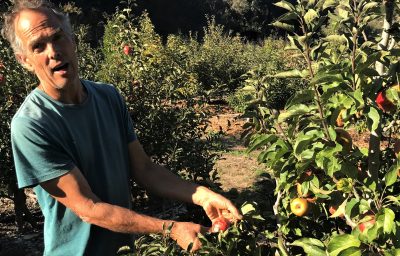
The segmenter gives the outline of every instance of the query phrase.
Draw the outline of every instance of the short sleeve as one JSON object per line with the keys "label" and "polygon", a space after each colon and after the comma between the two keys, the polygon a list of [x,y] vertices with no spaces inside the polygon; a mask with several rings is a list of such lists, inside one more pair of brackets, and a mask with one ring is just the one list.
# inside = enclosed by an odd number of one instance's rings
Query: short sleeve
{"label": "short sleeve", "polygon": [[135,141],[137,138],[137,136],[135,132],[134,127],[133,121],[129,113],[128,109],[124,100],[122,96],[115,87],[114,87],[120,103],[122,116],[124,124],[126,136],[128,141],[126,142],[129,143]]}
{"label": "short sleeve", "polygon": [[59,144],[49,133],[49,132],[29,118],[17,117],[12,120],[11,127],[11,140],[14,160],[18,184],[19,188],[34,186],[42,182],[56,178],[72,170],[75,166],[72,160]]}

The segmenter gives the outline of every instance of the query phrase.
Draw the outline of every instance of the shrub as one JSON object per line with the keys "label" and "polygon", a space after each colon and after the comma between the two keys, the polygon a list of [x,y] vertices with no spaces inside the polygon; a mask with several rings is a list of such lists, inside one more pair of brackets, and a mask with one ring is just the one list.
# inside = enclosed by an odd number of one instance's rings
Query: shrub
{"label": "shrub", "polygon": [[[364,33],[371,22],[378,18],[384,18],[390,24],[391,18],[390,5],[372,1],[316,1],[298,1],[295,6],[284,0],[275,4],[288,11],[273,24],[289,31],[289,49],[304,57],[304,69],[295,69],[277,73],[274,77],[287,79],[296,78],[306,82],[306,88],[296,91],[286,104],[283,111],[272,110],[263,97],[255,105],[253,129],[249,151],[261,148],[258,160],[273,170],[276,180],[276,200],[274,212],[277,217],[278,230],[276,238],[280,255],[286,255],[290,252],[295,254],[328,255],[397,255],[400,247],[398,214],[399,206],[398,172],[400,163],[393,150],[393,138],[400,128],[398,124],[400,92],[391,86],[398,83],[398,62],[399,50],[395,44],[387,45]],[[352,139],[348,132],[357,122],[363,122],[371,138],[368,147],[361,147],[352,143]],[[396,106],[390,111],[381,110],[376,102],[377,92],[386,91]],[[295,214],[291,205],[295,198],[303,198],[310,210],[305,214]],[[340,26],[341,33],[324,35],[320,29],[330,24],[334,27]],[[262,86],[254,89],[259,95],[263,95]],[[388,140],[387,146],[380,147],[383,140]],[[381,10],[385,10],[387,15],[383,17]],[[384,35],[391,30],[384,29]],[[399,23],[393,23],[394,29]]]}
{"label": "shrub", "polygon": [[235,91],[240,85],[242,80],[241,76],[248,71],[251,65],[248,61],[250,56],[246,56],[246,48],[242,39],[238,36],[233,36],[224,32],[224,26],[216,24],[214,19],[209,19],[207,27],[203,28],[205,34],[202,42],[192,54],[191,63],[193,70],[197,75],[203,92],[206,92],[209,98],[216,97],[222,97],[226,94]]}
{"label": "shrub", "polygon": [[[146,13],[137,18],[132,17],[130,8],[122,11],[117,11],[107,22],[103,44],[103,51],[105,58],[99,77],[102,81],[116,85],[124,96],[135,123],[138,136],[146,151],[155,161],[166,166],[171,170],[188,179],[203,183],[214,179],[210,173],[213,169],[214,160],[217,156],[211,153],[211,143],[204,139],[206,116],[200,109],[201,102],[196,102],[193,96],[193,91],[196,86],[196,77],[186,70],[185,61],[187,54],[185,45],[177,38],[169,37],[167,46],[162,45],[160,37],[156,34],[149,18]],[[123,54],[123,46],[131,46],[129,54]]]}
{"label": "shrub", "polygon": [[23,68],[16,60],[11,48],[7,42],[1,38],[0,41],[0,74],[1,78],[0,87],[0,161],[1,170],[0,175],[0,196],[8,197],[14,201],[14,207],[16,215],[16,221],[19,229],[23,228],[24,219],[34,224],[28,211],[25,204],[25,195],[23,191],[17,189],[17,184],[12,152],[11,145],[11,136],[10,131],[11,119],[23,101],[25,96],[31,91],[33,87],[37,85],[35,77]]}
{"label": "shrub", "polygon": [[96,76],[100,69],[103,61],[103,57],[101,51],[97,48],[91,47],[87,40],[87,35],[90,27],[86,25],[82,25],[75,28],[75,36],[77,40],[77,47],[79,68],[81,78],[89,80],[96,80]]}

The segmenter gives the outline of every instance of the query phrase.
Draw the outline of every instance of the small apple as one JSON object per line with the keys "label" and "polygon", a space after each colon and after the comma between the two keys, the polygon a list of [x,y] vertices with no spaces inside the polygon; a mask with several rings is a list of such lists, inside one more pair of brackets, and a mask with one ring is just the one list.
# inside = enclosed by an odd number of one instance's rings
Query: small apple
{"label": "small apple", "polygon": [[396,139],[394,140],[393,149],[396,157],[399,158],[400,154],[400,139]]}
{"label": "small apple", "polygon": [[219,217],[215,219],[214,219],[212,224],[211,231],[211,232],[216,233],[222,231],[224,231],[228,229],[230,225],[230,221],[227,219],[223,217]]}
{"label": "small apple", "polygon": [[308,203],[307,199],[303,198],[296,198],[291,201],[290,206],[291,210],[295,215],[300,217],[305,215],[307,213],[308,209]]}
{"label": "small apple", "polygon": [[[338,206],[336,205],[331,205],[328,210],[331,215],[335,214],[338,208]],[[343,213],[338,216],[338,217],[343,218],[344,218],[344,214]]]}
{"label": "small apple", "polygon": [[379,92],[375,101],[379,108],[385,112],[390,112],[394,111],[396,107],[386,96],[385,91],[380,91],[382,92]]}
{"label": "small apple", "polygon": [[364,230],[372,227],[375,223],[375,215],[368,215],[365,217],[369,217],[369,220],[363,222],[358,224],[358,227],[361,232],[364,232]]}
{"label": "small apple", "polygon": [[350,135],[347,131],[341,128],[336,128],[335,130],[337,135],[336,140],[343,148],[343,151],[348,152],[352,149],[352,145],[353,145],[351,136]]}
{"label": "small apple", "polygon": [[127,55],[131,55],[132,53],[132,49],[129,45],[125,45],[123,49],[124,54]]}
{"label": "small apple", "polygon": [[385,112],[394,112],[396,109],[396,104],[389,99],[386,95],[386,93],[388,90],[400,93],[400,86],[398,83],[397,85],[393,85],[391,86],[387,89],[379,92],[375,101],[379,108]]}

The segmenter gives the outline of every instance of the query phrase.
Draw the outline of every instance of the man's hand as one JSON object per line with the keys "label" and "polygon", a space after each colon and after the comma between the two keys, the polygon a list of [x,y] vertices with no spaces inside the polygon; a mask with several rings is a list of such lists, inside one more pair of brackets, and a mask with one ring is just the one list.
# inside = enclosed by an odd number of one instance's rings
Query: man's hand
{"label": "man's hand", "polygon": [[176,241],[179,246],[186,250],[187,250],[190,243],[194,243],[191,249],[191,251],[195,251],[201,248],[201,244],[197,234],[201,233],[205,233],[208,229],[198,224],[193,223],[189,222],[175,222],[172,227],[171,234],[171,238]]}
{"label": "man's hand", "polygon": [[203,207],[207,215],[212,222],[216,219],[220,217],[224,217],[230,220],[231,222],[242,219],[242,216],[236,207],[232,203],[231,201],[221,195],[214,192],[204,187],[200,187],[197,192],[194,201],[197,204]]}

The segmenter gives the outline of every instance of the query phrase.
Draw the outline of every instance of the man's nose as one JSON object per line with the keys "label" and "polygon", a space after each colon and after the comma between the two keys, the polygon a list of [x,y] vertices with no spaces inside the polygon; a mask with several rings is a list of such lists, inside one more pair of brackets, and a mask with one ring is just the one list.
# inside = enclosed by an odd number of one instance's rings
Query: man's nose
{"label": "man's nose", "polygon": [[48,46],[48,50],[49,58],[52,59],[59,59],[61,55],[60,52],[59,46],[55,45],[57,44],[49,43]]}

